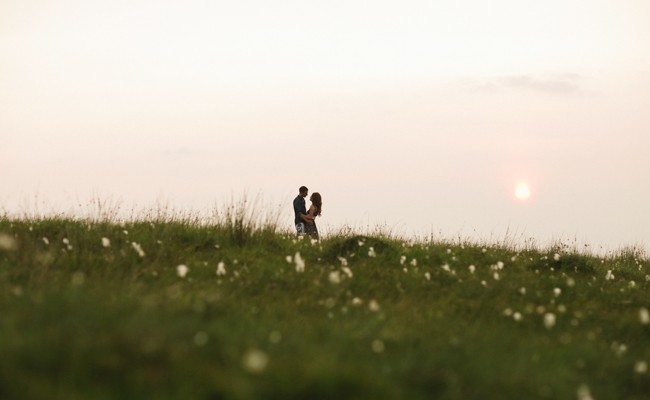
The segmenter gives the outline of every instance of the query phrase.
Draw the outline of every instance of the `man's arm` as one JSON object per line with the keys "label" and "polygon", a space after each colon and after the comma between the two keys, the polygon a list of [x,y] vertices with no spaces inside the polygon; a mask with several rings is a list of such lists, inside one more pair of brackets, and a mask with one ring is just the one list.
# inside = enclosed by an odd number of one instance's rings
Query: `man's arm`
{"label": "man's arm", "polygon": [[308,223],[313,224],[315,219],[313,213],[314,213],[314,209],[313,206],[311,206],[308,213],[302,214],[301,212],[301,219]]}

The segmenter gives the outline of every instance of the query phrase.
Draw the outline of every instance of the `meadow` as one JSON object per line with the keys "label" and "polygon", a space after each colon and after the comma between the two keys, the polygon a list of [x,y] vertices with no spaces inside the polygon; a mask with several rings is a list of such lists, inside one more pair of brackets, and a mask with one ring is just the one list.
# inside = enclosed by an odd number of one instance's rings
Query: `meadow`
{"label": "meadow", "polygon": [[151,216],[129,220],[58,217],[0,218],[0,399],[420,399],[650,399],[650,261],[645,253],[628,247],[607,255],[590,254],[560,243],[544,248],[512,245],[404,238],[380,232],[361,234],[344,230],[316,242],[279,229],[276,220],[259,221],[233,208],[211,222]]}

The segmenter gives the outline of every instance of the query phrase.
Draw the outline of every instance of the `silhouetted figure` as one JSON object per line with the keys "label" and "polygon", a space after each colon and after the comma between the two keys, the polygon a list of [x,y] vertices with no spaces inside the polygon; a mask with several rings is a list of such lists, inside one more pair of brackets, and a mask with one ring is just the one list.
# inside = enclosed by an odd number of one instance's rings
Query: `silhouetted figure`
{"label": "silhouetted figure", "polygon": [[307,216],[307,212],[304,198],[308,195],[308,188],[302,185],[299,189],[299,195],[295,198],[293,202],[293,207],[295,216],[294,220],[298,236],[299,235],[305,234],[305,225],[307,221],[305,218]]}
{"label": "silhouetted figure", "polygon": [[319,239],[319,235],[317,227],[315,223],[315,218],[321,215],[322,205],[322,197],[318,192],[314,192],[310,197],[311,205],[306,217],[304,218],[306,222],[305,225],[305,233],[314,239]]}

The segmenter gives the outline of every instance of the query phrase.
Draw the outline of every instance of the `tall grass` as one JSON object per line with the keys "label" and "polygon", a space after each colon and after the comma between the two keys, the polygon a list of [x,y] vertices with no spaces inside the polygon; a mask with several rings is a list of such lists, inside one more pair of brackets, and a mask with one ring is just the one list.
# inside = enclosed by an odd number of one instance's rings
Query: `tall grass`
{"label": "tall grass", "polygon": [[243,197],[239,202],[233,202],[224,208],[215,207],[210,223],[216,229],[220,230],[225,233],[229,240],[234,244],[241,247],[259,241],[270,241],[280,232],[279,225],[279,221],[282,214],[281,205],[274,208],[264,206],[259,196],[251,204],[247,197]]}

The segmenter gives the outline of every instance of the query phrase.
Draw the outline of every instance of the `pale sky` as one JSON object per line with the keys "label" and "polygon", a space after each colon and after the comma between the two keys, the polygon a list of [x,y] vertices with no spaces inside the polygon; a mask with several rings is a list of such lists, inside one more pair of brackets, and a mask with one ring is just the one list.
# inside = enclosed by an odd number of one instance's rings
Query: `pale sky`
{"label": "pale sky", "polygon": [[[260,192],[268,204],[286,203],[286,225],[291,226],[291,202],[301,184],[321,193],[324,203],[320,229],[327,232],[346,224],[362,227],[382,223],[402,233],[500,240],[509,232],[544,243],[564,237],[608,248],[634,244],[650,249],[650,4],[647,0],[447,1],[196,1],[0,0],[0,208],[8,212],[47,210],[67,211],[97,195],[127,205],[154,206],[161,200],[179,208],[203,210],[246,192],[253,197]],[[515,187],[525,181],[531,192],[529,199],[515,199]]]}

